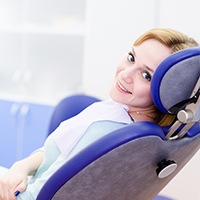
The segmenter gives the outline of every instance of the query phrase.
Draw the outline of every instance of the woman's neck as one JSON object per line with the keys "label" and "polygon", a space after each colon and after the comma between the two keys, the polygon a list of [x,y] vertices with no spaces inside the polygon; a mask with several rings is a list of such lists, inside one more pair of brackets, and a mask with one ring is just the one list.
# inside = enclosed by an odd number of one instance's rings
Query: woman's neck
{"label": "woman's neck", "polygon": [[129,114],[134,121],[137,122],[142,121],[146,121],[155,122],[156,114],[155,110],[150,112],[148,111],[149,112],[141,111],[129,111]]}

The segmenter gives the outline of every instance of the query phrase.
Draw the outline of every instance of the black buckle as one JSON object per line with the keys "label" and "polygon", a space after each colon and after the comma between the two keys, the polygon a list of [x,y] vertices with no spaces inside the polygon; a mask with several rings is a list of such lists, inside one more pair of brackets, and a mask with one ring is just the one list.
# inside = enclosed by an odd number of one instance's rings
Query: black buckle
{"label": "black buckle", "polygon": [[196,92],[194,96],[188,99],[182,101],[174,105],[170,108],[169,107],[168,113],[173,115],[177,114],[180,110],[184,109],[187,105],[192,103],[196,103],[200,95],[200,86],[197,92]]}

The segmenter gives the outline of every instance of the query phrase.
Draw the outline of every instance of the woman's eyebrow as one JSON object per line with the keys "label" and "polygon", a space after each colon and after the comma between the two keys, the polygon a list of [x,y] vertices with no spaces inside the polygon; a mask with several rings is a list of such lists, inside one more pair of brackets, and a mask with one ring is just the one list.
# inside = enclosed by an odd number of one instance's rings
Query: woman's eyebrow
{"label": "woman's eyebrow", "polygon": [[146,69],[151,72],[154,73],[154,70],[147,66],[145,66]]}

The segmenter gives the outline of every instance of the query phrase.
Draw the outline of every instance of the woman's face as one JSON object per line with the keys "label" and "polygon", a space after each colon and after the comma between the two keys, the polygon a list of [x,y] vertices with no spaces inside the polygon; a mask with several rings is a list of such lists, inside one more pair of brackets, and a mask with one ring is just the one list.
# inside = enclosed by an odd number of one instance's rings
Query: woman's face
{"label": "woman's face", "polygon": [[167,57],[171,54],[171,49],[165,46],[156,40],[152,39],[148,39],[138,46],[133,46],[133,49],[126,55],[122,59],[117,68],[113,84],[110,91],[110,95],[113,100],[120,103],[125,104],[129,107],[129,114],[131,111],[135,112],[139,112],[150,111],[156,109],[152,101],[150,93],[150,86],[151,78],[158,65]]}

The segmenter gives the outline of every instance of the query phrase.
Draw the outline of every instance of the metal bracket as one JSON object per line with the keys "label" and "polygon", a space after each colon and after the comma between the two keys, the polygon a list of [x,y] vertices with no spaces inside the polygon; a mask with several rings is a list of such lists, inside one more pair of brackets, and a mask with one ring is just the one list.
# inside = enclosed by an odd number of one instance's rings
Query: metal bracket
{"label": "metal bracket", "polygon": [[[172,125],[167,134],[166,137],[167,140],[173,140],[178,139],[184,137],[184,136],[187,132],[196,122],[200,122],[200,119],[196,120],[193,120],[195,115],[196,114],[200,104],[200,99],[199,95],[200,89],[200,76],[199,78],[192,93],[191,98],[196,98],[196,101],[186,105],[185,109],[181,110],[177,113],[177,118],[178,120]],[[178,133],[174,135],[174,134],[180,127],[181,129]],[[181,127],[182,126],[184,127]]]}

